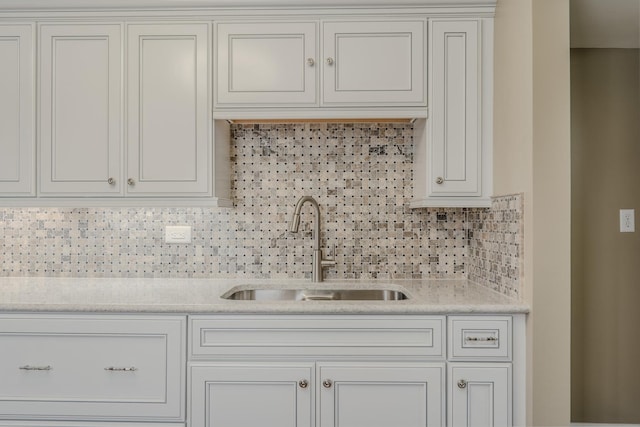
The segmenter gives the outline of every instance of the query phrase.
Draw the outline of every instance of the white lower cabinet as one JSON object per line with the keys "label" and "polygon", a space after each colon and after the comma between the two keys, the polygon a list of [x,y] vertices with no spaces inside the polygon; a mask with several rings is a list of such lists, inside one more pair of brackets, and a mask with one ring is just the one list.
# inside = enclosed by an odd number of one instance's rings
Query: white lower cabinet
{"label": "white lower cabinet", "polygon": [[460,363],[451,363],[449,367],[448,381],[449,421],[449,427],[507,427],[512,425],[512,401],[511,397],[512,371],[510,363],[482,364]]}
{"label": "white lower cabinet", "polygon": [[184,316],[69,315],[34,314],[30,315],[0,315],[0,424],[5,425],[20,421],[23,425],[29,420],[52,421],[78,422],[95,421],[135,421],[184,423],[186,324]]}
{"label": "white lower cabinet", "polygon": [[449,426],[499,427],[524,426],[524,315],[454,315],[448,316],[392,315],[190,315],[189,407],[188,427],[308,427],[420,427]]}
{"label": "white lower cabinet", "polygon": [[318,363],[319,399],[319,427],[355,427],[359,426],[376,427],[419,427],[444,425],[443,397],[445,370],[444,363],[421,363],[359,362],[339,363]]}
{"label": "white lower cabinet", "polygon": [[310,427],[315,425],[325,427],[355,427],[359,426],[376,427],[419,427],[444,425],[444,388],[445,368],[444,363],[344,362],[318,362],[269,363],[265,362],[193,364],[190,369],[191,387],[190,426],[223,427]]}
{"label": "white lower cabinet", "polygon": [[313,426],[314,402],[314,363],[291,363],[287,364],[265,363],[249,363],[229,364],[217,363],[212,365],[192,366],[190,370],[191,386],[191,426],[258,427],[309,427]]}

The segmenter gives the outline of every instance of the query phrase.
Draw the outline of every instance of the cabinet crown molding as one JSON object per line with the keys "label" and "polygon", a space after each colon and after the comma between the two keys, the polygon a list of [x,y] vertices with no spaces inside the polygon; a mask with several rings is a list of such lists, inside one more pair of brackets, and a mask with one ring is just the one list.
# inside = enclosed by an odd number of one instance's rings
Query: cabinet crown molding
{"label": "cabinet crown molding", "polygon": [[173,8],[177,9],[192,8],[263,8],[275,7],[304,8],[318,8],[381,7],[391,7],[395,8],[412,7],[495,7],[497,0],[358,0],[56,0],[3,0],[0,4],[0,11],[32,10],[124,10],[154,8]]}

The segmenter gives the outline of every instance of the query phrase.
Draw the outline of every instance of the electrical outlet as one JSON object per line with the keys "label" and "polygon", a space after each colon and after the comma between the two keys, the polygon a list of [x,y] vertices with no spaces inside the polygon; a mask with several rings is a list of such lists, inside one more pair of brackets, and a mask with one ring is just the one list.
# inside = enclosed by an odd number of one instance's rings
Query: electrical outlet
{"label": "electrical outlet", "polygon": [[635,209],[620,209],[620,232],[635,232]]}
{"label": "electrical outlet", "polygon": [[165,226],[165,243],[191,243],[191,226]]}

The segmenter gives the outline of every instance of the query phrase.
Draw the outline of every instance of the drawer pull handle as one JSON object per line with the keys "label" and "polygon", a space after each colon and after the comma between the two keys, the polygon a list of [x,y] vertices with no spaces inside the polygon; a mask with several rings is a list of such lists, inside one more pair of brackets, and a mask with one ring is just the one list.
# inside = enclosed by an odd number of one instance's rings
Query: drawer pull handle
{"label": "drawer pull handle", "polygon": [[308,386],[308,381],[303,379],[299,381],[299,387],[303,389],[306,389]]}
{"label": "drawer pull handle", "polygon": [[464,379],[460,379],[457,384],[458,388],[463,389],[465,389],[467,385],[467,383]]}
{"label": "drawer pull handle", "polygon": [[37,366],[26,365],[18,367],[20,370],[33,371],[49,371],[53,369],[51,365],[43,366]]}
{"label": "drawer pull handle", "polygon": [[135,367],[107,367],[103,369],[106,371],[116,372],[131,372],[139,370]]}
{"label": "drawer pull handle", "polygon": [[466,337],[465,339],[466,341],[481,342],[497,342],[499,338],[491,336],[489,337]]}
{"label": "drawer pull handle", "polygon": [[331,388],[333,383],[332,382],[331,380],[327,379],[328,380],[324,380],[323,383],[322,383],[325,388]]}

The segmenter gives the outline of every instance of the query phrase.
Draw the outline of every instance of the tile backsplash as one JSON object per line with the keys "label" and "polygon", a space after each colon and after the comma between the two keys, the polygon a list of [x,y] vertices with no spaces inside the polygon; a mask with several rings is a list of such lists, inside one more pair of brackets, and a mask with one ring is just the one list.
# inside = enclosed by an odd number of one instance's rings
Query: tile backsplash
{"label": "tile backsplash", "polygon": [[[517,294],[518,283],[509,279],[516,273],[482,262],[483,247],[477,238],[488,239],[487,233],[496,230],[496,239],[516,239],[520,251],[521,230],[515,237],[489,224],[513,221],[492,215],[493,209],[408,209],[412,189],[412,124],[304,124],[282,125],[232,125],[232,196],[236,206],[232,209],[202,208],[0,208],[0,263],[3,276],[161,277],[310,277],[312,245],[312,211],[308,205],[303,208],[300,234],[289,233],[288,226],[296,200],[303,195],[311,195],[319,202],[322,214],[322,248],[336,248],[337,267],[324,270],[327,278],[464,278],[471,273],[486,285],[508,294]],[[164,244],[164,226],[192,225],[192,244]],[[514,251],[510,245],[497,251]],[[488,266],[490,275],[480,272]]]}

